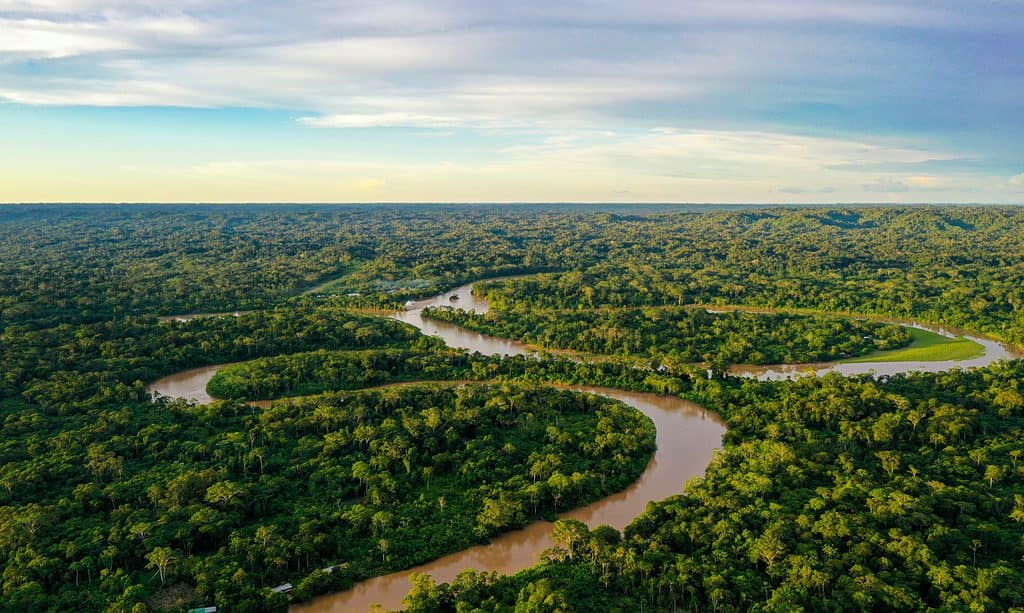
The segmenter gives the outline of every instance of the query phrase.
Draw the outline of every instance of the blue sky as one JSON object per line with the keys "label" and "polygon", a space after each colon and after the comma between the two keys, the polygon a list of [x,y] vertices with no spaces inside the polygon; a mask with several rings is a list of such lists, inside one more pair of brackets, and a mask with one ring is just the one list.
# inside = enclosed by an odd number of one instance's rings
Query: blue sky
{"label": "blue sky", "polygon": [[624,201],[709,202],[1024,202],[1024,3],[1017,1],[777,1],[759,0],[588,2],[312,2],[53,0],[0,0],[0,201]]}

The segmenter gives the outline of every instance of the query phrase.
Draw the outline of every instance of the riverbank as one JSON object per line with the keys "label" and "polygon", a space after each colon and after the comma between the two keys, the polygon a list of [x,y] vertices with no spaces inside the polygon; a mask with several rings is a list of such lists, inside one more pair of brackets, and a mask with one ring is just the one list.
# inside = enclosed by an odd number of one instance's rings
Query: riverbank
{"label": "riverbank", "polygon": [[860,357],[841,360],[845,363],[861,363],[895,361],[958,361],[974,359],[982,355],[986,349],[981,345],[970,339],[963,337],[950,337],[931,331],[912,327],[908,327],[913,341],[908,346],[898,349],[886,351],[876,351]]}
{"label": "riverbank", "polygon": [[[618,527],[624,527],[651,502],[682,492],[683,485],[690,477],[702,474],[725,431],[724,424],[710,411],[676,397],[634,393],[607,388],[570,387],[623,400],[655,421],[658,449],[640,479],[624,491],[567,514],[592,526],[603,523]],[[364,611],[379,603],[385,610],[401,608],[401,598],[409,590],[408,575],[414,572],[430,573],[439,582],[449,581],[468,568],[507,573],[531,566],[539,560],[540,553],[550,545],[550,523],[537,522],[524,529],[499,536],[488,545],[474,547],[415,568],[363,581],[348,591],[317,597],[312,603],[294,607],[303,611]],[[423,333],[440,337],[450,346],[491,355],[534,355],[536,351],[523,343],[484,335],[422,317],[423,307],[456,304],[485,313],[489,306],[485,299],[471,295],[471,283],[428,299],[410,304],[409,310],[388,315],[419,328]],[[967,336],[984,348],[984,353],[970,361],[894,361],[853,364],[833,363],[759,367],[734,367],[734,374],[761,379],[777,379],[836,371],[845,374],[873,373],[880,376],[917,370],[938,371],[954,367],[981,366],[1013,356],[1010,348],[992,340]],[[209,398],[204,386],[221,365],[174,375],[180,393],[194,393],[192,399]],[[150,385],[150,391],[172,396],[164,378]]]}

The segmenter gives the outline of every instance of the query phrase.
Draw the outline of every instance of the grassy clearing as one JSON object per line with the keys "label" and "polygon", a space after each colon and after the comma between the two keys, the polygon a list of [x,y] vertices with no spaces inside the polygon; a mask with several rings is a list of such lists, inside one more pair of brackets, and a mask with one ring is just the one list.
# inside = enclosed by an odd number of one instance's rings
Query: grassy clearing
{"label": "grassy clearing", "polygon": [[984,354],[983,346],[971,340],[962,337],[951,338],[932,332],[915,328],[908,328],[912,339],[911,343],[906,347],[894,350],[873,352],[864,356],[842,361],[850,363],[875,362],[919,361],[941,361],[973,359]]}

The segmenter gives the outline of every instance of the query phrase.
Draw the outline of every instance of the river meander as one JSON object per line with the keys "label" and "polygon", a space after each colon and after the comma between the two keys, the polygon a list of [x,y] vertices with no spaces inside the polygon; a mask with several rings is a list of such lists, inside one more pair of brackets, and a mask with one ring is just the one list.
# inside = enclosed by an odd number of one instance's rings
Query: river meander
{"label": "river meander", "polygon": [[[702,475],[725,431],[725,426],[716,415],[693,403],[673,396],[663,396],[596,387],[573,386],[568,389],[598,394],[619,400],[637,409],[653,420],[657,429],[657,449],[641,477],[623,491],[562,515],[583,521],[592,527],[605,524],[621,529],[645,509],[647,504],[682,492],[685,482],[694,476]],[[438,582],[447,582],[466,569],[511,573],[535,564],[544,550],[552,546],[549,522],[537,521],[522,529],[503,534],[485,545],[475,546],[414,568],[366,580],[347,591],[321,596],[306,604],[293,607],[297,612],[366,611],[378,604],[385,610],[398,609],[410,586],[408,576],[414,572],[431,574]],[[410,304],[406,311],[391,316],[419,328],[423,333],[440,337],[450,346],[488,355],[528,355],[536,352],[521,342],[484,335],[451,324],[423,318],[423,307],[445,305],[485,312],[488,306],[486,301],[473,295],[469,284],[428,299]],[[806,374],[817,375],[831,371],[849,374],[873,372],[879,376],[914,371],[941,371],[956,367],[975,367],[1020,355],[1007,345],[966,333],[927,326],[921,326],[945,334],[955,333],[980,343],[986,351],[981,357],[961,362],[890,362],[734,367],[734,374],[762,379],[778,379]],[[155,394],[205,403],[214,400],[206,393],[206,384],[224,364],[189,370],[154,381],[146,389]]]}

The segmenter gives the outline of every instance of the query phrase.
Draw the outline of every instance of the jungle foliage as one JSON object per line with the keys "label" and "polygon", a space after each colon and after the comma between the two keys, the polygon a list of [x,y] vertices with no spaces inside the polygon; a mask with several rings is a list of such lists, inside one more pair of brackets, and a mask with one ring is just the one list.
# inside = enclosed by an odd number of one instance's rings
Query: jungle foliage
{"label": "jungle foliage", "polygon": [[264,411],[228,401],[200,408],[179,402],[112,406],[79,420],[45,421],[26,412],[7,418],[3,451],[4,506],[0,506],[0,549],[4,554],[4,607],[34,610],[124,608],[161,599],[165,587],[182,581],[187,588],[183,604],[213,602],[232,610],[280,608],[286,603],[266,589],[292,579],[299,598],[349,585],[355,580],[411,566],[475,544],[491,535],[617,491],[639,476],[654,446],[654,425],[636,410],[600,397],[522,385],[492,386],[421,385],[279,402]]}
{"label": "jungle foliage", "polygon": [[1024,605],[1022,546],[1024,514],[1024,363],[1016,361],[974,371],[892,377],[885,381],[833,376],[776,384],[748,382],[723,386],[702,399],[727,419],[726,447],[711,463],[705,476],[689,482],[686,494],[653,504],[621,535],[565,521],[555,533],[560,545],[547,553],[547,562],[509,578],[467,574],[449,586],[420,578],[405,601],[410,611],[499,611],[678,610],[849,610],[1015,610]]}
{"label": "jungle foliage", "polygon": [[[911,337],[904,327],[869,321],[821,316],[742,312],[738,311],[712,312],[700,307],[607,308],[580,310],[535,310],[530,308],[492,309],[483,314],[445,307],[424,309],[424,316],[444,321],[494,336],[518,339],[539,347],[591,354],[632,356],[657,359],[662,363],[674,365],[701,362],[712,364],[770,364],[827,361],[863,355],[872,351],[895,349],[909,344]],[[486,293],[488,285],[483,285],[479,291]]]}
{"label": "jungle foliage", "polygon": [[[282,610],[288,600],[266,588],[289,579],[300,598],[411,564],[620,488],[641,471],[654,436],[649,422],[614,402],[537,386],[551,381],[685,395],[728,421],[724,450],[685,494],[655,503],[624,532],[563,522],[547,561],[510,578],[466,574],[450,586],[417,578],[407,606],[419,611],[760,610],[1008,610],[1024,607],[1023,365],[1020,360],[976,370],[873,379],[837,377],[770,383],[715,377],[671,358],[801,358],[804,351],[861,352],[866,340],[899,341],[887,328],[836,317],[839,313],[919,318],[1024,343],[1024,210],[1009,207],[691,210],[668,207],[482,207],[0,206],[0,609],[129,611],[214,603],[228,611]],[[542,273],[480,286],[504,321],[466,322],[546,343],[619,354],[584,364],[553,356],[498,358],[456,352],[398,322],[352,308],[390,306],[474,280],[515,273]],[[421,378],[486,382],[336,393],[283,401],[263,410],[232,399],[205,406],[148,397],[145,382],[185,369],[240,360],[217,380],[219,394],[240,398],[311,394]],[[831,312],[829,317],[700,316],[688,306],[737,305]],[[594,312],[615,312],[622,339],[603,344],[582,330]],[[235,316],[161,322],[156,315],[251,310]]]}

